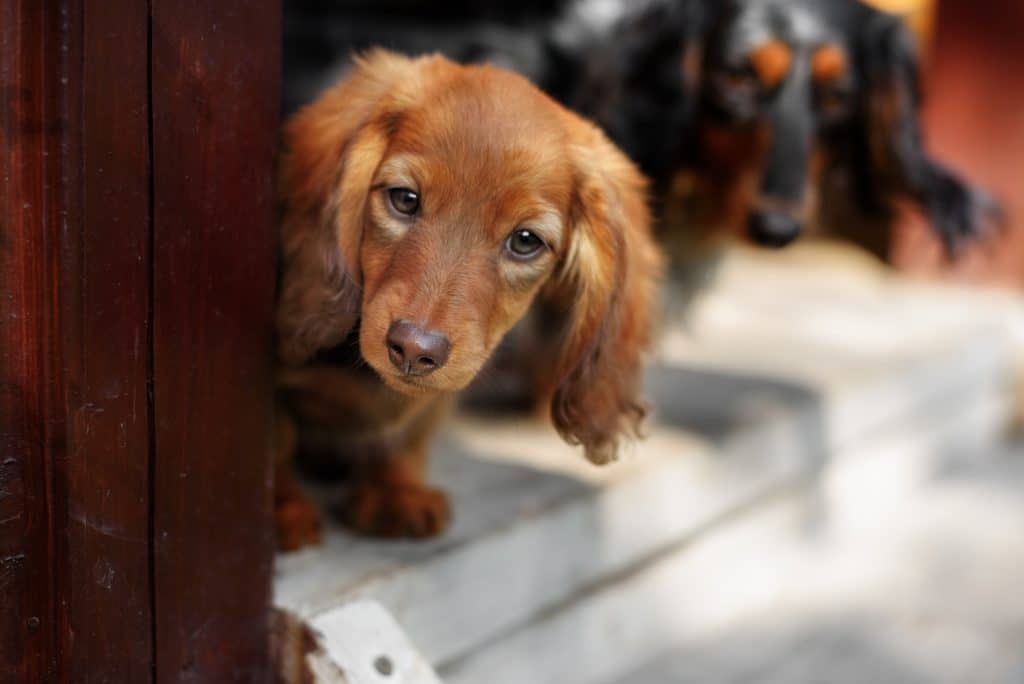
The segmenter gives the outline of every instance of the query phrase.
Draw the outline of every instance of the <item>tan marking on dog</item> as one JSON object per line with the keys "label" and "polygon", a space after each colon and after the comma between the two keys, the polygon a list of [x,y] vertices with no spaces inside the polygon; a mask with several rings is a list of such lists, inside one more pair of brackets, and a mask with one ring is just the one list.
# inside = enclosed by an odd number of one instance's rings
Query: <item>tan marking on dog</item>
{"label": "tan marking on dog", "polygon": [[812,77],[815,82],[824,84],[834,82],[841,78],[847,72],[848,64],[845,52],[840,46],[833,44],[827,44],[817,49],[812,58]]}
{"label": "tan marking on dog", "polygon": [[778,40],[770,40],[756,48],[750,55],[750,62],[761,83],[769,89],[779,86],[787,77],[792,66],[793,56],[791,48],[783,42]]}

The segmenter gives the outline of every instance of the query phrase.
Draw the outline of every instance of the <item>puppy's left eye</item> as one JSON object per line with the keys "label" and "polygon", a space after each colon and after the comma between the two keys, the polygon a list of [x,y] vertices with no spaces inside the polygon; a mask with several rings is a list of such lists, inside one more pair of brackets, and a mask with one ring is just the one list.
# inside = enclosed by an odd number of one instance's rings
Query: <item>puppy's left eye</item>
{"label": "puppy's left eye", "polygon": [[410,216],[416,214],[420,206],[420,201],[418,193],[408,188],[393,188],[388,191],[389,202],[396,211],[403,215]]}
{"label": "puppy's left eye", "polygon": [[528,259],[537,255],[544,249],[545,245],[544,241],[534,233],[527,229],[517,229],[510,234],[506,241],[506,248],[512,256],[518,259]]}

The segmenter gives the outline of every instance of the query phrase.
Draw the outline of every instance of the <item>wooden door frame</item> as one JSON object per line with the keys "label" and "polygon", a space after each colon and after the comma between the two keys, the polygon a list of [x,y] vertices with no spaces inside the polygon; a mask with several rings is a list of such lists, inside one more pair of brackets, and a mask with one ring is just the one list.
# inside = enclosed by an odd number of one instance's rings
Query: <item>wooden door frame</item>
{"label": "wooden door frame", "polygon": [[0,0],[0,403],[0,681],[269,681],[267,638],[272,557],[270,430],[272,398],[271,361],[275,207],[272,176],[279,113],[280,3],[185,0]]}

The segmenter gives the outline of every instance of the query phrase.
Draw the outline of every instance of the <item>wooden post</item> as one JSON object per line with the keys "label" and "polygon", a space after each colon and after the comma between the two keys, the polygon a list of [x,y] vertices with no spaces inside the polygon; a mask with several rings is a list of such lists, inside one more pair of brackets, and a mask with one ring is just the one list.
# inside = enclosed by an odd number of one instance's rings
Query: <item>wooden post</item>
{"label": "wooden post", "polygon": [[280,8],[273,2],[245,12],[229,3],[210,3],[215,9],[166,1],[6,0],[0,3],[0,681],[269,681],[266,646],[270,564],[270,317],[274,276],[272,160],[277,131]]}
{"label": "wooden post", "polygon": [[276,204],[271,170],[277,134],[280,91],[280,15],[275,3],[252,3],[241,0],[153,0],[154,328],[155,449],[154,491],[157,681],[250,681],[267,669],[267,635],[273,548],[270,434],[272,386],[272,314]]}

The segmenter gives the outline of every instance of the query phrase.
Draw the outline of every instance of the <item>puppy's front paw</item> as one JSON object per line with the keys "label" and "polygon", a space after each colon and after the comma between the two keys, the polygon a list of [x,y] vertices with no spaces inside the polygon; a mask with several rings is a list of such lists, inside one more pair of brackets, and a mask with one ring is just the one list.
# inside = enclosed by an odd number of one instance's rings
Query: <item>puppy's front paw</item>
{"label": "puppy's front paw", "polygon": [[451,515],[448,497],[444,492],[415,483],[403,483],[368,481],[353,484],[351,491],[341,510],[341,521],[355,532],[368,536],[387,538],[426,538],[439,535],[445,531],[450,523]]}
{"label": "puppy's front paw", "polygon": [[313,502],[304,496],[294,496],[275,502],[275,529],[277,546],[280,551],[293,551],[309,545],[318,545],[321,540],[321,520],[319,510]]}

